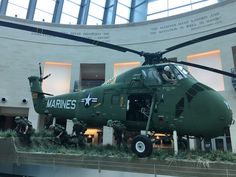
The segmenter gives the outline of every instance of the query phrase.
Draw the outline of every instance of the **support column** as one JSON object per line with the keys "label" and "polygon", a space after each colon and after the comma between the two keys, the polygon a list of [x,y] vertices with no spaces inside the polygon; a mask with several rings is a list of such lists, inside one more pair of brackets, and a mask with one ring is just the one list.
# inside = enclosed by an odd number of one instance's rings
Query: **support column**
{"label": "support column", "polygon": [[113,133],[114,131],[112,127],[104,126],[103,127],[103,145],[114,145],[114,137]]}
{"label": "support column", "polygon": [[174,154],[177,155],[178,153],[178,140],[177,133],[174,129],[173,133],[173,137],[174,147]]}
{"label": "support column", "polygon": [[133,0],[131,6],[130,18],[130,22],[137,22],[146,21],[147,15],[147,9],[148,1],[146,0]]}
{"label": "support column", "polygon": [[214,151],[218,150],[216,148],[216,139],[214,138],[212,138],[211,141],[212,150]]}
{"label": "support column", "polygon": [[39,115],[38,123],[37,128],[38,132],[39,131],[44,129],[45,119],[45,115]]}
{"label": "support column", "polygon": [[202,151],[205,151],[205,140],[202,140],[201,143],[201,147]]}
{"label": "support column", "polygon": [[55,8],[54,11],[53,16],[52,23],[60,23],[60,20],[63,6],[64,2],[64,0],[56,0]]}
{"label": "support column", "polygon": [[235,122],[232,126],[231,124],[230,131],[231,142],[232,148],[232,153],[236,153],[236,137],[235,139],[236,135],[236,124]]}
{"label": "support column", "polygon": [[27,16],[26,14],[26,19],[31,20],[33,20],[36,7],[37,1],[38,0],[30,0],[28,7]]}
{"label": "support column", "polygon": [[82,0],[81,3],[79,15],[78,19],[77,24],[86,24],[87,22],[88,15],[90,3],[90,0]]}
{"label": "support column", "polygon": [[72,120],[68,119],[67,118],[66,129],[66,130],[68,134],[72,134],[73,128],[73,124]]}
{"label": "support column", "polygon": [[227,142],[226,137],[227,139],[226,134],[224,134],[223,139],[223,143],[224,151],[227,151]]}
{"label": "support column", "polygon": [[7,6],[8,4],[8,0],[1,0],[1,2],[0,6],[1,4],[0,9],[0,15],[6,15]]}
{"label": "support column", "polygon": [[118,0],[107,0],[105,6],[103,20],[103,24],[115,24],[115,19],[117,6]]}
{"label": "support column", "polygon": [[189,140],[189,150],[197,150],[197,141],[195,137],[190,137]]}

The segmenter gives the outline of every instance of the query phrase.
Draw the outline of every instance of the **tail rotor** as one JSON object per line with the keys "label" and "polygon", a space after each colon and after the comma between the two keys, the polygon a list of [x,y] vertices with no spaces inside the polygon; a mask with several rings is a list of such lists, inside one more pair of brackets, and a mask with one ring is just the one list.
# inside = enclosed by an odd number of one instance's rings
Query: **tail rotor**
{"label": "tail rotor", "polygon": [[39,63],[39,68],[40,76],[40,80],[42,77],[42,70],[41,63]]}
{"label": "tail rotor", "polygon": [[39,67],[40,77],[39,81],[41,82],[51,76],[51,74],[49,74],[44,77],[43,78],[42,69],[41,63],[39,63]]}

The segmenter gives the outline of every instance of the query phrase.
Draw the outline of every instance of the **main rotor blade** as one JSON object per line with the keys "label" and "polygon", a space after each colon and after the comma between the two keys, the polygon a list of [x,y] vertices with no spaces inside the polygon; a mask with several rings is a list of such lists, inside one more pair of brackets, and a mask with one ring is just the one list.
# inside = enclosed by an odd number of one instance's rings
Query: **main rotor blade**
{"label": "main rotor blade", "polygon": [[141,56],[144,53],[131,49],[116,45],[113,44],[100,41],[87,38],[78,36],[76,36],[60,32],[49,30],[41,28],[34,27],[25,25],[8,22],[4,21],[0,21],[0,26],[16,29],[32,32],[53,36],[60,38],[68,39],[69,40],[81,42],[98,46],[115,50],[123,52],[129,52],[137,54]]}
{"label": "main rotor blade", "polygon": [[236,31],[236,27],[235,27],[233,28],[232,28],[225,30],[214,33],[204,36],[190,40],[168,48],[164,51],[161,53],[164,54],[174,50],[185,47],[189,45],[190,45],[200,42],[215,38],[230,34],[235,33]]}
{"label": "main rotor blade", "polygon": [[183,61],[171,61],[169,62],[181,64],[197,68],[203,69],[209,71],[210,71],[224,75],[231,77],[232,77],[236,78],[236,74],[235,74],[228,72],[213,68],[201,65],[196,64]]}

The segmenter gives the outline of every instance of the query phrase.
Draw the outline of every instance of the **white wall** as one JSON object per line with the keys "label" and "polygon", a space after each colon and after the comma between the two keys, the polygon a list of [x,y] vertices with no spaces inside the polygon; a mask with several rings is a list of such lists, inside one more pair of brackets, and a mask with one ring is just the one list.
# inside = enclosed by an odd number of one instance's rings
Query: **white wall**
{"label": "white wall", "polygon": [[[0,81],[1,85],[0,90],[0,97],[6,97],[9,99],[5,104],[0,102],[0,106],[23,107],[29,107],[31,114],[35,117],[29,117],[37,123],[37,118],[32,113],[32,105],[29,85],[27,77],[31,75],[39,75],[38,63],[48,61],[71,63],[71,83],[79,79],[79,63],[106,63],[106,79],[113,77],[114,63],[130,62],[135,61],[143,62],[143,59],[134,54],[120,52],[76,42],[44,35],[2,27],[0,27]],[[180,15],[157,20],[139,23],[120,25],[98,26],[80,26],[60,25],[35,22],[1,16],[0,20],[11,21],[18,23],[26,24],[86,37],[88,37],[120,45],[141,51],[154,52],[159,51],[176,44],[221,30],[236,26],[236,1],[232,0],[227,1],[206,8]],[[236,45],[236,33],[223,37],[207,41],[183,48],[179,50],[168,53],[165,57],[178,57],[179,60],[185,60],[188,55],[198,53],[219,49],[221,52],[222,68],[228,72],[233,66],[233,60],[231,47]],[[225,89],[221,94],[229,101],[234,113],[234,119],[236,119],[236,94],[233,88],[229,77],[224,77]],[[236,124],[231,129],[233,145],[234,152],[236,152],[236,132],[235,134]],[[28,98],[29,103],[25,105],[21,105],[22,98]]]}
{"label": "white wall", "polygon": [[[192,67],[188,67],[188,71],[200,82],[216,90],[217,91],[224,91],[224,82],[223,75],[219,75],[218,73],[210,72],[212,71],[203,70],[198,68]],[[220,54],[220,50],[213,50],[215,51],[210,51],[208,52],[191,55],[187,56],[187,61],[193,63],[203,65],[217,69],[222,70],[222,66]]]}
{"label": "white wall", "polygon": [[45,93],[53,93],[54,96],[58,95],[68,93],[70,92],[70,88],[71,72],[71,64],[69,63],[48,62],[47,62],[45,63],[44,64],[44,73],[43,77],[45,77],[49,74],[51,74],[50,77],[46,78],[43,82],[42,89],[43,89]]}

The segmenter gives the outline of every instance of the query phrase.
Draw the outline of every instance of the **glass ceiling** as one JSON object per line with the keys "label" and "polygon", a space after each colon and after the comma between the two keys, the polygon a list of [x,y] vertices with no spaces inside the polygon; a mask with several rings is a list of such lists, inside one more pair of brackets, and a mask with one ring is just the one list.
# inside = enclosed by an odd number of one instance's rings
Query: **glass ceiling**
{"label": "glass ceiling", "polygon": [[[88,0],[57,0],[57,4],[58,2],[63,5],[57,7],[56,0],[38,0],[35,6],[30,5],[30,0],[8,0],[5,15],[8,16],[25,19],[29,10],[32,14],[33,19],[29,20],[41,21],[51,23],[72,24],[76,25],[81,23],[78,21],[83,21],[83,24],[92,25],[98,25],[107,24],[104,21],[105,18],[110,18],[114,19],[111,24],[122,24],[136,21],[131,21],[132,14],[135,14],[136,11],[143,16],[142,20],[152,20],[162,18],[179,14],[187,12],[194,10],[217,3],[218,3],[218,0],[145,0],[141,4],[136,4],[131,0],[118,0],[116,3],[111,0],[108,2],[114,2],[109,4],[106,0],[90,0],[90,4]],[[145,4],[146,9],[141,11],[137,8]],[[53,21],[53,16],[58,15],[59,19],[57,22]],[[0,3],[2,7],[2,3],[7,0],[0,0]]]}

